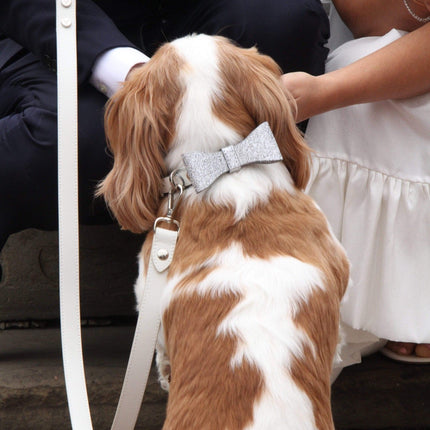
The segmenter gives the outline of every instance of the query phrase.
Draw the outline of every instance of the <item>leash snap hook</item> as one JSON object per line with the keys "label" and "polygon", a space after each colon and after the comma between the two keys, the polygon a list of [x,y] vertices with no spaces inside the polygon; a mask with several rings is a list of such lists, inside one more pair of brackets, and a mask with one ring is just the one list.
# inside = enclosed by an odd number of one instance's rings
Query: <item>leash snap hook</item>
{"label": "leash snap hook", "polygon": [[[181,174],[184,169],[177,169],[173,170],[169,176],[169,180],[171,185],[170,189],[168,193],[168,211],[166,217],[171,218],[174,210],[182,195],[185,187],[185,180]],[[178,194],[176,198],[175,200],[175,194]],[[179,183],[178,181],[179,178]]]}
{"label": "leash snap hook", "polygon": [[[170,190],[168,194],[168,211],[166,217],[172,219],[173,212],[177,205],[182,195],[183,191],[183,186],[180,184],[173,185],[172,183],[172,187]],[[179,194],[175,197],[175,196],[176,194]]]}
{"label": "leash snap hook", "polygon": [[[169,178],[171,185],[171,187],[168,193],[168,208],[166,216],[157,218],[154,223],[154,231],[156,230],[158,223],[163,222],[173,224],[177,227],[177,231],[179,232],[180,226],[179,222],[173,218],[173,213],[183,193],[185,182],[177,169],[170,174]],[[178,176],[182,183],[175,182]]]}

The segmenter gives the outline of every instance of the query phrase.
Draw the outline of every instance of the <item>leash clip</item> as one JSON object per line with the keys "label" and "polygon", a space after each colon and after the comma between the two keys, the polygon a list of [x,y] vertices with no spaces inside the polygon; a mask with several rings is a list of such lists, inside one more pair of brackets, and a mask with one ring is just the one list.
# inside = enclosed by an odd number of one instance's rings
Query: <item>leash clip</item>
{"label": "leash clip", "polygon": [[[183,178],[180,174],[180,169],[175,170],[170,174],[169,179],[171,185],[170,189],[168,193],[168,210],[166,216],[157,218],[154,223],[154,232],[159,222],[165,222],[170,224],[174,224],[177,228],[177,232],[179,232],[180,226],[179,222],[173,218],[173,213],[183,193],[185,182]],[[181,183],[177,182],[177,178],[179,178]]]}

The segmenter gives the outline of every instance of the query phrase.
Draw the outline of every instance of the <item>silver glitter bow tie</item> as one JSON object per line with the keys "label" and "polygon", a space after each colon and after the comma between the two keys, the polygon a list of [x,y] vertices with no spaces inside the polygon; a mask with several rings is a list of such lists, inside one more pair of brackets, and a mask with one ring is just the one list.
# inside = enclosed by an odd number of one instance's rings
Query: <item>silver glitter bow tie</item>
{"label": "silver glitter bow tie", "polygon": [[221,176],[226,173],[231,173],[239,170],[244,166],[256,163],[271,163],[282,161],[282,156],[278,147],[277,143],[268,123],[264,122],[255,129],[242,141],[235,145],[228,146],[215,153],[211,153],[195,152],[183,154],[182,157],[187,171],[188,177],[198,193],[206,189]]}

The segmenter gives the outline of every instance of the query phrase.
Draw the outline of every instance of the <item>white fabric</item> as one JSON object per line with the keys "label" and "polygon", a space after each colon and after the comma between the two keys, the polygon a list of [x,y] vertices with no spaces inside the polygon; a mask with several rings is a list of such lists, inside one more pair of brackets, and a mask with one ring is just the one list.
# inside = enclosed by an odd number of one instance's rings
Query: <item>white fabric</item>
{"label": "white fabric", "polygon": [[[430,341],[430,94],[401,101],[387,101],[370,104],[363,104],[337,110],[312,118],[309,123],[306,136],[311,147],[316,150],[311,181],[308,190],[326,214],[337,236],[345,247],[352,264],[352,286],[347,292],[342,307],[342,319],[354,328],[363,329],[381,338],[422,343]],[[390,43],[403,35],[401,31],[393,30],[382,37],[370,37],[350,41],[333,51],[328,57],[327,72],[342,67]]]}
{"label": "white fabric", "polygon": [[343,22],[338,13],[336,9],[332,4],[331,0],[323,0],[322,2],[328,11],[329,18],[330,22],[330,31],[331,35],[328,43],[328,47],[331,52],[339,46],[353,38],[352,34],[348,28]]}
{"label": "white fabric", "polygon": [[91,84],[104,94],[109,97],[113,95],[124,81],[129,71],[135,64],[141,63],[145,63],[150,60],[145,54],[131,47],[118,47],[105,52],[98,57],[93,67],[90,79]]}

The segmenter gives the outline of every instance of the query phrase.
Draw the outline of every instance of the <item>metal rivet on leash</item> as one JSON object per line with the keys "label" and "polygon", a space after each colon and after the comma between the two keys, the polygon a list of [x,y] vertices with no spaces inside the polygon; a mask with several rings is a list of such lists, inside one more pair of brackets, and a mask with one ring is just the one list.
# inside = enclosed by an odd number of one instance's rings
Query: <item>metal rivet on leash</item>
{"label": "metal rivet on leash", "polygon": [[71,27],[72,23],[71,19],[67,18],[63,18],[61,21],[61,25],[66,28],[67,28]]}
{"label": "metal rivet on leash", "polygon": [[158,250],[157,255],[158,258],[163,261],[167,260],[169,256],[169,252],[165,249],[163,248]]}

